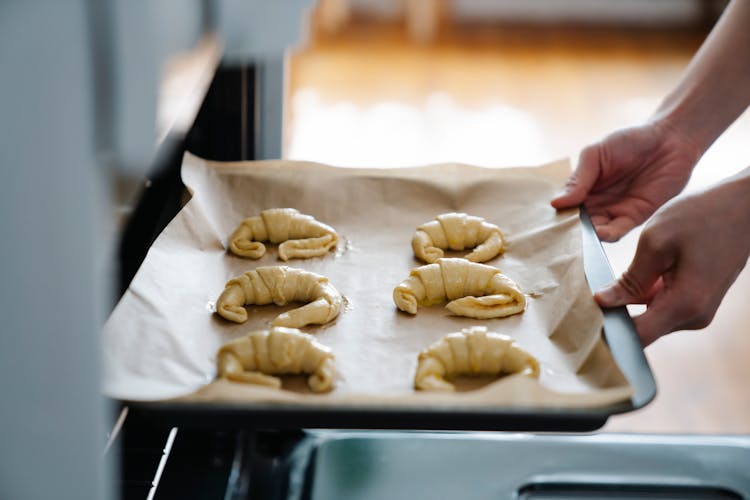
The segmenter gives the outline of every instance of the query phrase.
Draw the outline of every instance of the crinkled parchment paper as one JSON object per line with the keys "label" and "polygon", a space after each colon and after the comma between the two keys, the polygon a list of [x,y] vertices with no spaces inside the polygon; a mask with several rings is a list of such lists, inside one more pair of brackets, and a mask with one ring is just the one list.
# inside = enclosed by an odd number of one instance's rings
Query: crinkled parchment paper
{"label": "crinkled parchment paper", "polygon": [[[535,168],[492,169],[452,164],[403,169],[347,169],[302,162],[278,161],[223,163],[208,162],[188,154],[184,158],[182,176],[193,197],[154,243],[136,277],[107,322],[103,337],[104,389],[108,396],[128,400],[256,401],[301,404],[413,405],[432,404],[575,407],[605,405],[629,398],[631,390],[601,337],[602,317],[584,278],[580,226],[577,209],[556,213],[548,202],[571,172],[567,160]],[[324,257],[285,263],[327,276],[347,301],[341,315],[330,325],[304,328],[333,350],[338,372],[335,391],[324,396],[308,393],[302,377],[287,377],[282,391],[215,380],[215,352],[225,342],[254,329],[262,329],[285,308],[250,305],[250,321],[238,326],[211,313],[227,279],[258,266],[283,264],[273,244],[262,259],[255,261],[227,254],[227,238],[243,218],[272,207],[293,207],[335,227],[342,238],[337,249]],[[450,210],[481,216],[501,227],[508,239],[508,252],[487,263],[496,266],[518,283],[529,299],[525,313],[504,319],[482,320],[451,316],[443,306],[421,307],[416,317],[397,311],[392,299],[392,289],[421,263],[413,257],[410,242],[416,226]],[[541,361],[542,373],[538,381],[520,375],[490,381],[478,379],[461,381],[466,390],[453,394],[416,393],[412,387],[418,351],[445,335],[471,325],[485,325],[491,331],[509,334]]]}

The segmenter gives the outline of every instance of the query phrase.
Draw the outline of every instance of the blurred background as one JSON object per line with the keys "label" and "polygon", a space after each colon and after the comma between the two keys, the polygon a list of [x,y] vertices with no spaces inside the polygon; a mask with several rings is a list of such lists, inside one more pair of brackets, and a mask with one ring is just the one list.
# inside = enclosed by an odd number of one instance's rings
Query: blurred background
{"label": "blurred background", "polygon": [[[288,60],[289,77],[285,103],[284,153],[287,158],[358,167],[393,167],[452,161],[488,166],[535,165],[570,156],[573,166],[581,148],[617,129],[643,122],[676,83],[727,2],[695,0],[634,0],[623,2],[531,0],[526,2],[467,0],[320,0],[309,18],[307,41],[292,51]],[[664,338],[645,350],[659,385],[657,399],[643,410],[610,419],[605,431],[712,433],[750,433],[750,395],[743,383],[750,378],[748,318],[745,303],[750,290],[750,276],[744,271],[730,291],[710,327],[700,332],[681,332]],[[750,165],[750,118],[745,114],[715,143],[696,168],[686,192],[701,189]],[[616,275],[628,268],[640,230],[636,230],[618,243],[604,245]]]}

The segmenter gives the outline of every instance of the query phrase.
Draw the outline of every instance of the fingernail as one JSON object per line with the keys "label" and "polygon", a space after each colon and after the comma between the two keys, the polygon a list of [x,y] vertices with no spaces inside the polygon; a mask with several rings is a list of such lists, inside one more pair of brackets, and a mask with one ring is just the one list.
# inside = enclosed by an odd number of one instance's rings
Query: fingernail
{"label": "fingernail", "polygon": [[622,291],[620,287],[616,285],[612,285],[604,288],[598,291],[595,295],[596,298],[599,303],[604,306],[610,306],[619,305],[623,297]]}
{"label": "fingernail", "polygon": [[599,239],[602,241],[606,242],[610,242],[611,234],[610,235],[610,230],[608,227],[599,225],[601,226],[595,226],[595,230]]}

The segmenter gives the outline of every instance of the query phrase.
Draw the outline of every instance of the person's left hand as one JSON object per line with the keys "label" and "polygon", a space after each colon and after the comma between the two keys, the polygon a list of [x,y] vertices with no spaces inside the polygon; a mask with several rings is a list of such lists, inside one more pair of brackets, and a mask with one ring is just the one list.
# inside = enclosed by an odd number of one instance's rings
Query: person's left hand
{"label": "person's left hand", "polygon": [[641,234],[632,263],[619,280],[594,295],[602,307],[612,307],[640,303],[647,303],[647,311],[633,319],[644,347],[665,334],[679,330],[704,328],[711,322],[725,294],[745,265],[750,251],[750,168],[733,178],[703,192],[672,201],[656,212]]}

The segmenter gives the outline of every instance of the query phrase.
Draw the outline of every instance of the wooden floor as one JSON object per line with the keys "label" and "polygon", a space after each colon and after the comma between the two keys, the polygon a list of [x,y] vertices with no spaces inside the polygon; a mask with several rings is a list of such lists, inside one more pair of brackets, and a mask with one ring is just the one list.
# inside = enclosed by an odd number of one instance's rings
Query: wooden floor
{"label": "wooden floor", "polygon": [[[499,166],[532,165],[567,156],[575,157],[583,146],[617,128],[639,123],[656,107],[661,97],[673,86],[706,33],[512,28],[467,27],[453,30],[430,46],[410,44],[397,26],[359,26],[333,39],[319,40],[297,50],[291,57],[285,140],[286,157],[350,166],[401,166],[450,161]],[[731,289],[711,326],[700,332],[682,332],[662,339],[645,351],[659,384],[657,399],[641,411],[610,419],[605,431],[699,433],[750,433],[750,361],[750,311],[745,303],[750,295],[750,274],[746,270]],[[750,164],[750,116],[743,116],[702,160],[688,189],[699,189]],[[607,245],[608,256],[618,274],[627,267],[638,239],[636,232],[615,245]]]}

